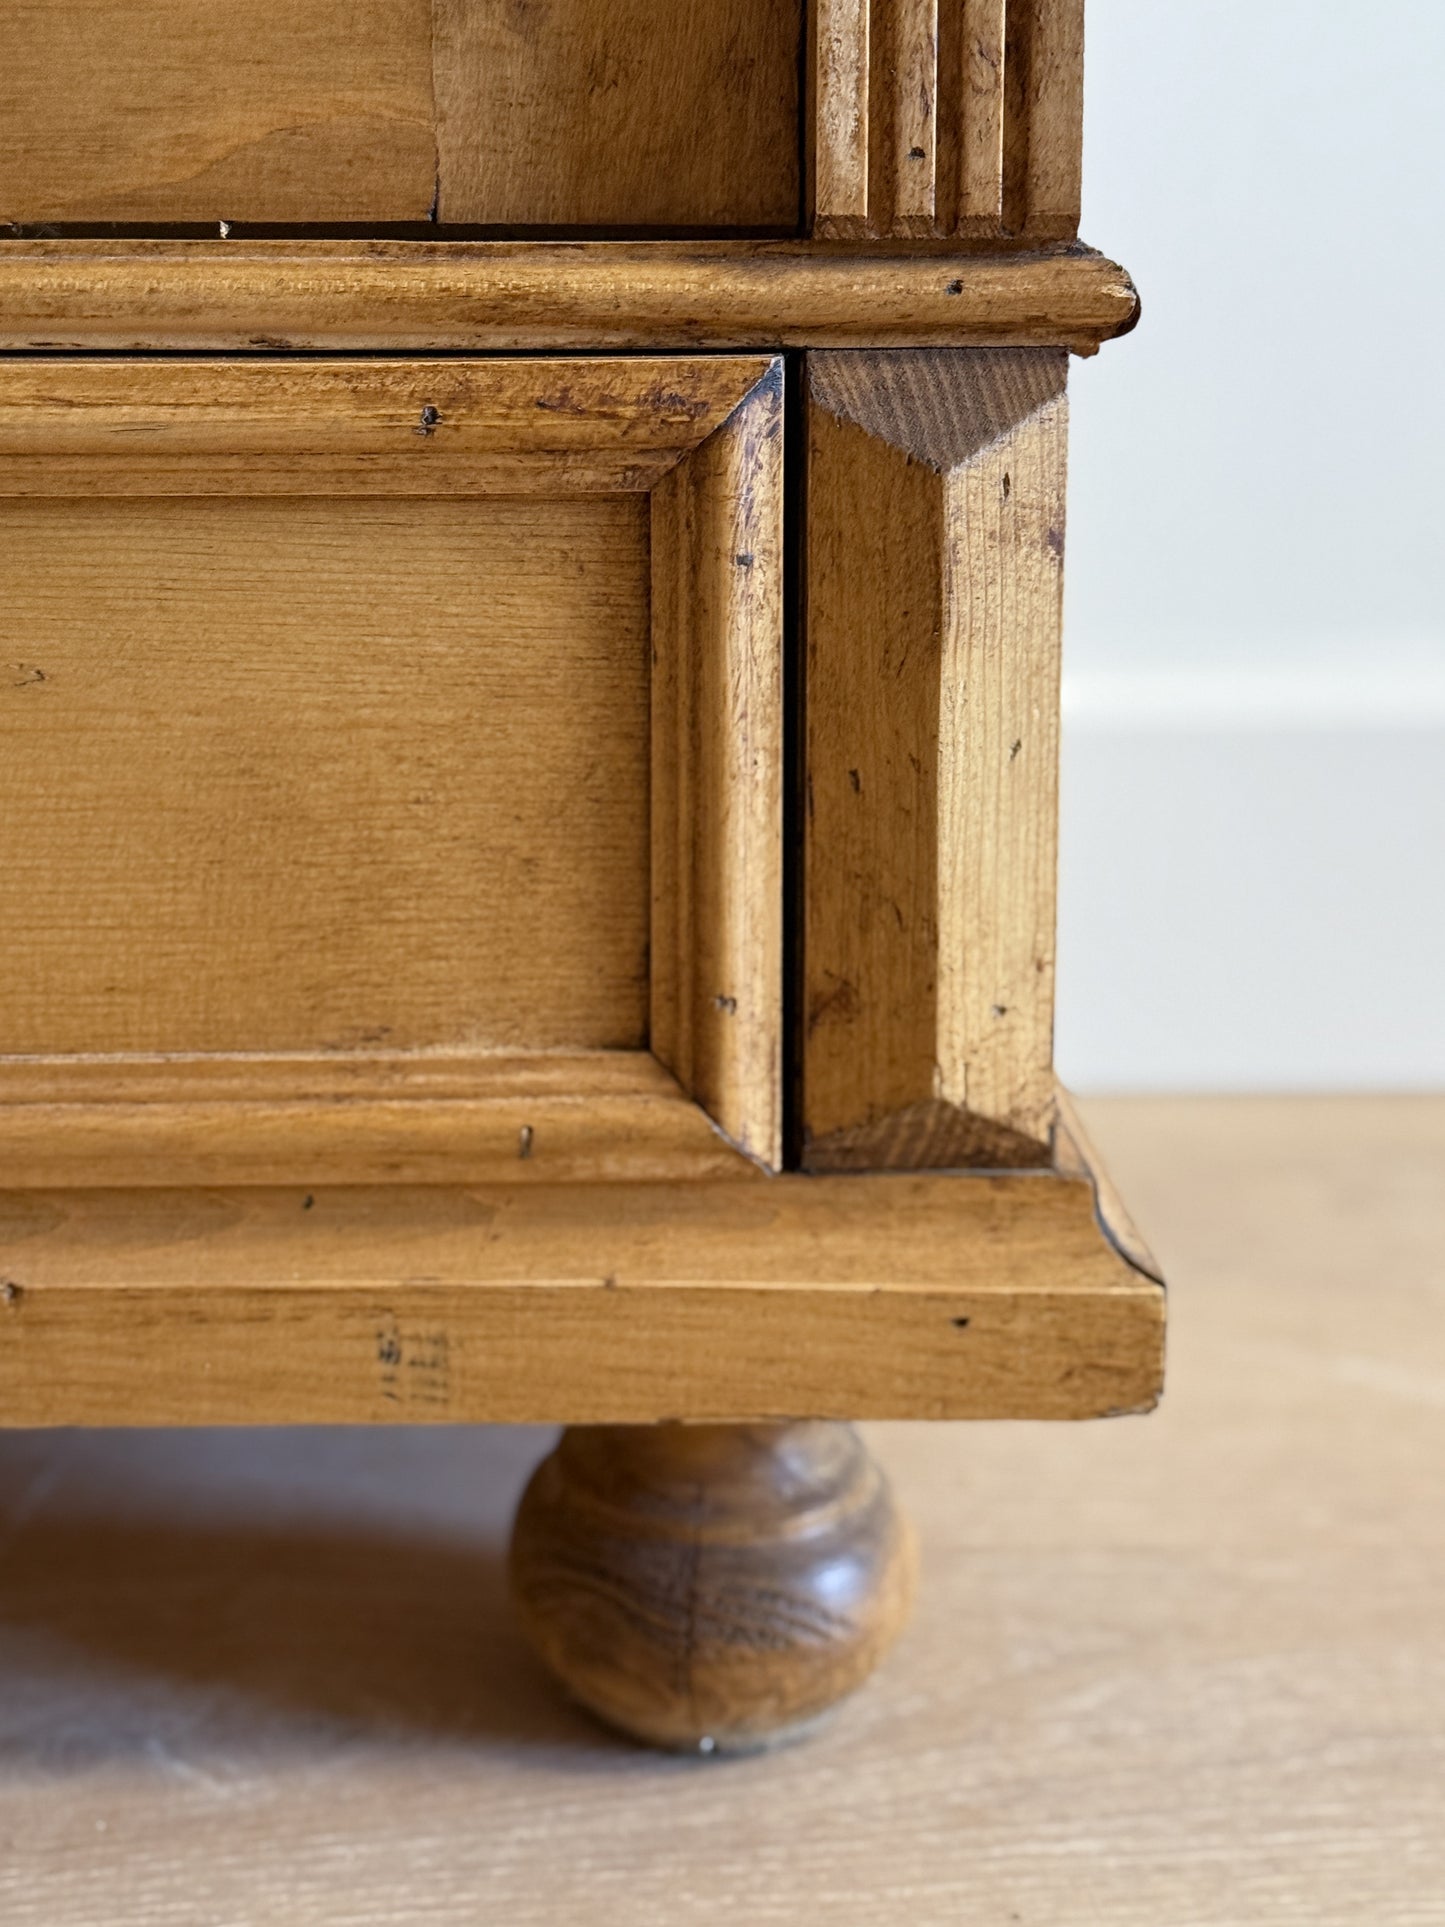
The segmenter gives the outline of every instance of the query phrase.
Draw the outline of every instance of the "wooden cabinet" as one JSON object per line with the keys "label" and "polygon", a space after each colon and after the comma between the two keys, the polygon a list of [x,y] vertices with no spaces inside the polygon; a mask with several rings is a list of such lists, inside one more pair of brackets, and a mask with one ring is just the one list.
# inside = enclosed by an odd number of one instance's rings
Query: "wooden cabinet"
{"label": "wooden cabinet", "polygon": [[538,1646],[589,1705],[665,1744],[748,1745],[805,1723],[872,1666],[907,1601],[908,1535],[844,1421],[863,1416],[1079,1418],[1147,1407],[1158,1391],[1163,1316],[1157,1274],[1084,1147],[1052,1074],[1053,909],[1067,358],[1132,325],[1136,300],[1123,270],[1076,244],[1080,24],[1073,0],[739,0],[736,5],[279,7],[154,0],[118,13],[36,0],[8,7],[0,239],[0,928],[0,1417],[17,1424],[547,1419],[577,1426],[521,1511],[516,1586]]}

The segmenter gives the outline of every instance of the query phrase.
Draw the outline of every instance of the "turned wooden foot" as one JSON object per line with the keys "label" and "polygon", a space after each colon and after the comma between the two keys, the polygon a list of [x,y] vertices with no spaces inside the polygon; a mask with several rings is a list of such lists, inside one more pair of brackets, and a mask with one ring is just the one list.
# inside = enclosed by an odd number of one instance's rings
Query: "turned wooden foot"
{"label": "turned wooden foot", "polygon": [[879,1469],[852,1428],[837,1422],[572,1427],[535,1473],[519,1506],[512,1542],[512,1584],[523,1626],[540,1657],[574,1697],[603,1720],[648,1743],[682,1750],[746,1751],[787,1739],[810,1725],[870,1674],[906,1619],[914,1576],[913,1545]]}

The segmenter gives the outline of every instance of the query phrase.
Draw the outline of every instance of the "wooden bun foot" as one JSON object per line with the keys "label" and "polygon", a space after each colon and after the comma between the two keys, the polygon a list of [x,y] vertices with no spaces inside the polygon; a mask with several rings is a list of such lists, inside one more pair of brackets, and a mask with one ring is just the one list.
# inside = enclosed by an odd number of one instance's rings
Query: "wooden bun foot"
{"label": "wooden bun foot", "polygon": [[541,1658],[574,1697],[600,1718],[639,1740],[674,1749],[739,1753],[774,1744],[801,1733],[870,1674],[906,1619],[914,1577],[913,1545],[879,1469],[852,1428],[837,1422],[782,1424],[571,1427],[535,1473],[518,1508],[511,1553],[513,1591],[524,1629]]}

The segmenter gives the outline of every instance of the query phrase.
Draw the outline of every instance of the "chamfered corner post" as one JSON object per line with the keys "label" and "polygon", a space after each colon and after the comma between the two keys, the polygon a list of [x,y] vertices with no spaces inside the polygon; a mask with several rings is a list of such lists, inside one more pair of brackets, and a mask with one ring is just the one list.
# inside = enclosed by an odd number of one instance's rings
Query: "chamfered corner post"
{"label": "chamfered corner post", "polygon": [[915,1544],[875,1460],[853,1428],[833,1421],[785,1423],[570,1427],[533,1476],[519,1507],[511,1548],[511,1582],[522,1625],[536,1653],[575,1699],[609,1725],[642,1742],[682,1751],[733,1753],[753,1751],[802,1735],[873,1672],[907,1617],[914,1584]]}

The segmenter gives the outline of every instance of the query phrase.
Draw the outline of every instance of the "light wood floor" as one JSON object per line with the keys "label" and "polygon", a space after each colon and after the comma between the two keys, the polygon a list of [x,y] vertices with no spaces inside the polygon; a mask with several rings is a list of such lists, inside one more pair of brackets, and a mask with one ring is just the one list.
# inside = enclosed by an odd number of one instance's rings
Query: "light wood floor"
{"label": "light wood floor", "polygon": [[1445,1101],[1183,1101],[1094,1104],[1088,1118],[1173,1283],[1170,1390],[1155,1417],[1086,1427],[875,1427],[874,1440],[922,1531],[926,1579],[914,1628],[874,1686],[806,1747],[740,1764],[657,1758],[606,1739],[554,1698],[519,1648],[505,1609],[500,1563],[509,1508],[545,1434],[501,1431],[0,1436],[0,1920],[8,1927],[218,1927],[222,1923],[652,1927],[689,1920],[906,1927],[1127,1923],[1132,1927],[1445,1923]]}

